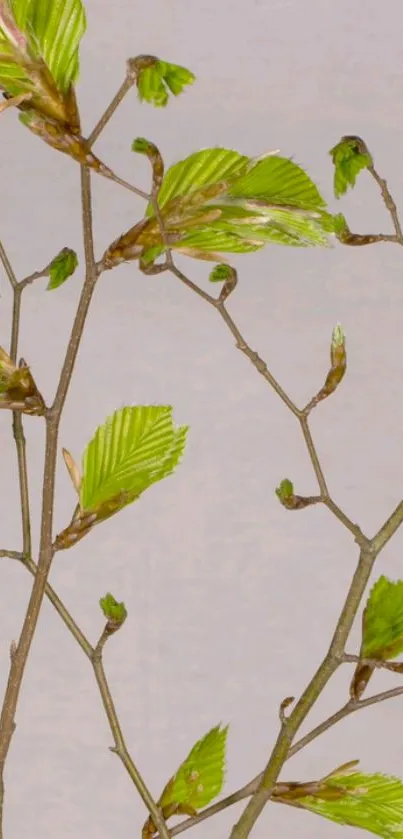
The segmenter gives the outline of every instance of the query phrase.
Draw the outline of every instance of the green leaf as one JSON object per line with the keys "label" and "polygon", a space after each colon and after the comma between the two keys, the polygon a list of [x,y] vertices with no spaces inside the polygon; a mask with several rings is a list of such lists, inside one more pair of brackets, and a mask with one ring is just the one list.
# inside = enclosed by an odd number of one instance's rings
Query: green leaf
{"label": "green leaf", "polygon": [[329,152],[332,157],[333,163],[335,167],[334,178],[334,193],[336,198],[340,198],[350,188],[354,187],[358,175],[360,171],[373,165],[372,158],[363,142],[360,138],[352,136],[346,136],[335,146]]}
{"label": "green leaf", "polygon": [[[217,147],[199,151],[170,167],[165,174],[158,196],[158,202],[161,209],[169,202],[182,197],[190,195],[203,187],[209,186],[228,179],[234,175],[244,172],[249,163],[249,158],[229,149]],[[153,206],[148,206],[147,215],[151,217],[154,213]]]}
{"label": "green leaf", "polygon": [[210,282],[225,282],[233,277],[233,269],[228,264],[223,263],[216,265],[214,269],[210,272],[209,279]]}
{"label": "green leaf", "polygon": [[84,7],[81,0],[9,0],[17,25],[27,37],[31,47],[37,57],[43,58],[57,86],[62,92],[66,92],[77,79],[79,70],[79,59],[78,52],[80,43],[86,28],[86,20]]}
{"label": "green leaf", "polygon": [[325,800],[312,796],[298,799],[298,805],[340,824],[347,825],[367,830],[385,839],[401,839],[403,832],[403,782],[397,778],[384,776],[380,774],[364,774],[356,772],[349,775],[333,776],[329,779],[326,786],[330,790],[340,790],[341,797],[334,800]]}
{"label": "green leaf", "polygon": [[283,479],[280,484],[275,491],[277,496],[281,502],[287,501],[289,499],[293,497],[294,493],[294,487],[292,482],[288,479]]}
{"label": "green leaf", "polygon": [[[320,218],[313,218],[299,210],[291,211],[283,209],[273,209],[256,213],[245,207],[213,204],[208,207],[213,210],[217,209],[221,211],[221,218],[211,221],[207,226],[196,227],[182,236],[179,242],[171,244],[172,249],[181,250],[185,248],[193,248],[216,252],[233,252],[244,253],[258,250],[269,243],[300,247],[316,245],[326,246],[328,242],[327,232],[323,230]],[[180,231],[182,224],[172,225]]]}
{"label": "green leaf", "polygon": [[208,805],[221,791],[224,781],[226,742],[228,726],[223,728],[219,725],[213,728],[199,741],[195,745],[172,779],[167,785],[159,801],[159,806],[166,808],[173,804],[184,804],[198,810]]}
{"label": "green leaf", "polygon": [[388,659],[394,658],[403,652],[403,581],[392,582],[384,576],[381,576],[374,585],[370,593],[363,616],[363,635],[360,655],[365,658]]}
{"label": "green leaf", "polygon": [[186,68],[178,65],[162,61],[156,58],[155,62],[140,68],[137,77],[137,84],[140,101],[145,101],[157,107],[166,107],[169,97],[169,91],[176,96],[180,94],[186,85],[192,84],[195,80],[194,74]]}
{"label": "green leaf", "polygon": [[49,272],[50,280],[46,290],[54,290],[63,284],[75,271],[78,265],[78,261],[77,254],[72,250],[68,248],[64,248],[60,252],[53,260],[49,268]]}
{"label": "green leaf", "polygon": [[172,408],[168,406],[136,406],[119,409],[100,426],[84,452],[82,471],[83,475],[80,491],[80,505],[82,510],[92,510],[124,493],[133,500],[153,483],[166,477],[173,472],[183,454],[188,428],[185,426],[175,427],[172,420]]}
{"label": "green leaf", "polygon": [[256,162],[248,172],[235,180],[229,189],[229,195],[235,198],[246,198],[263,199],[271,203],[308,210],[317,210],[326,208],[326,204],[315,185],[302,168],[289,159],[272,155]]}
{"label": "green leaf", "polygon": [[106,619],[112,623],[121,626],[126,619],[127,615],[127,611],[123,602],[117,602],[111,593],[107,593],[104,598],[101,598],[99,602],[103,613]]}

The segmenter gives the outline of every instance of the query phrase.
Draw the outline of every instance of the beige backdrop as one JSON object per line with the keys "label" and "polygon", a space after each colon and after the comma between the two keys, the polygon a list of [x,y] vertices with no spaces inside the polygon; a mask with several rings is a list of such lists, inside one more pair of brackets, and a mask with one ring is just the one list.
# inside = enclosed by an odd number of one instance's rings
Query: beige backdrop
{"label": "beige backdrop", "polygon": [[[288,475],[303,495],[316,492],[315,480],[296,422],[240,353],[214,311],[170,277],[145,278],[132,266],[124,266],[100,280],[64,415],[60,441],[78,457],[96,427],[112,410],[129,403],[172,403],[177,422],[190,424],[188,452],[175,476],[151,489],[139,502],[99,528],[76,548],[56,557],[50,580],[93,642],[103,628],[98,599],[109,590],[128,604],[129,621],[106,649],[106,665],[129,748],[156,796],[195,741],[217,722],[230,722],[226,793],[244,783],[264,765],[278,731],[278,705],[286,695],[301,693],[326,649],[358,556],[354,542],[324,508],[289,514],[277,502],[273,488]],[[202,147],[223,144],[252,156],[277,147],[307,168],[334,209],[344,210],[354,231],[391,231],[374,183],[364,174],[356,191],[339,204],[332,197],[332,167],[328,151],[345,132],[363,135],[403,210],[401,2],[368,0],[364,7],[345,0],[258,0],[111,2],[90,0],[79,91],[85,129],[89,131],[123,79],[126,58],[147,51],[190,67],[199,77],[194,87],[163,111],[140,105],[131,94],[97,146],[100,156],[123,176],[147,187],[147,162],[129,152],[132,139],[139,134],[157,142],[168,164]],[[311,425],[333,497],[371,536],[403,495],[403,253],[398,247],[383,245],[353,250],[336,245],[331,251],[272,248],[236,260],[241,282],[228,307],[247,338],[300,405],[324,382],[332,327],[340,320],[348,336],[349,373],[338,393],[315,412]],[[146,814],[118,759],[107,750],[112,742],[91,669],[50,605],[45,602],[24,684],[7,772],[6,839],[134,839]],[[78,166],[28,134],[11,111],[2,117],[0,235],[20,276],[43,266],[63,245],[81,249]],[[283,772],[282,778],[311,779],[350,759],[361,758],[364,769],[403,775],[402,699],[350,718],[299,754]],[[44,280],[25,292],[21,346],[47,399],[51,400],[82,283],[82,270],[60,290],[46,294]],[[115,184],[93,177],[97,253],[142,213],[144,205]],[[22,568],[4,559],[1,565],[1,694],[7,677],[9,644],[18,636],[32,581]],[[0,416],[1,467],[1,547],[20,548],[20,527],[11,416]],[[340,837],[342,828],[291,808],[269,806],[253,834],[258,839],[269,836]],[[39,419],[26,420],[35,541],[38,535],[44,427]],[[304,732],[345,702],[350,670],[339,671],[304,728]],[[75,498],[60,459],[55,527],[60,531],[71,514]],[[403,576],[403,528],[381,556],[376,573]],[[238,806],[193,831],[194,839],[224,839],[240,811]],[[8,343],[11,294],[2,276],[0,307],[1,344]],[[194,280],[206,284],[209,267],[184,259],[180,263]],[[394,685],[397,677],[377,675],[373,688]]]}

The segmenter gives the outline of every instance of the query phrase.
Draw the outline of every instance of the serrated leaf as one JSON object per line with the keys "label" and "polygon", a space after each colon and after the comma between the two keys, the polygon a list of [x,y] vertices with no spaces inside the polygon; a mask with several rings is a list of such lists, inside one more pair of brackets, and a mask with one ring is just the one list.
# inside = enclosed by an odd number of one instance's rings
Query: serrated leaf
{"label": "serrated leaf", "polygon": [[[170,167],[165,174],[158,196],[158,202],[161,209],[169,202],[181,197],[190,195],[203,187],[218,183],[244,171],[249,163],[249,158],[233,150],[219,147],[200,150]],[[151,205],[147,210],[147,215],[152,216],[154,211]]]}
{"label": "serrated leaf", "polygon": [[83,476],[80,491],[80,504],[83,511],[92,510],[124,493],[133,500],[153,483],[171,474],[177,465],[183,453],[188,428],[186,426],[176,427],[172,420],[172,408],[168,406],[136,406],[119,409],[100,426],[84,452],[82,472]]}
{"label": "serrated leaf", "polygon": [[145,101],[157,107],[166,107],[169,97],[169,92],[176,96],[180,94],[186,85],[192,84],[195,80],[194,74],[186,68],[178,65],[152,58],[147,66],[140,67],[137,76],[137,84],[140,101]]}
{"label": "serrated leaf", "polygon": [[175,775],[167,785],[159,801],[159,806],[167,808],[174,804],[184,804],[198,810],[208,805],[220,792],[224,782],[226,742],[228,726],[223,728],[219,725],[210,730],[202,739],[197,742]]}
{"label": "serrated leaf", "polygon": [[[327,232],[323,230],[319,219],[312,218],[299,210],[293,211],[278,209],[274,209],[253,215],[252,211],[244,209],[244,219],[234,214],[234,209],[238,211],[243,208],[222,206],[222,217],[212,221],[206,226],[194,229],[181,237],[179,242],[172,245],[172,249],[181,249],[185,247],[196,248],[218,252],[233,252],[244,253],[257,250],[270,243],[297,247],[316,246],[326,246],[328,242]],[[219,205],[213,205],[212,209],[220,209]],[[178,225],[176,229],[180,230],[182,226]]]}
{"label": "serrated leaf", "polygon": [[[33,55],[37,58],[42,58],[47,66],[59,90],[65,93],[77,79],[79,68],[79,45],[86,28],[86,20],[84,7],[81,0],[9,0],[10,7],[18,27],[26,37]],[[3,69],[0,60],[0,78]]]}
{"label": "serrated leaf", "polygon": [[347,825],[367,830],[385,839],[400,839],[403,835],[403,782],[397,778],[384,776],[380,774],[364,774],[359,772],[348,775],[332,776],[327,783],[327,788],[335,790],[339,789],[344,794],[336,800],[322,800],[313,796],[298,799],[298,805],[340,824]]}
{"label": "serrated leaf", "polygon": [[236,179],[229,189],[229,195],[235,198],[249,198],[262,199],[275,204],[289,206],[306,210],[317,210],[326,208],[326,204],[314,183],[302,168],[289,159],[272,155],[259,161],[245,174],[241,177]]}
{"label": "serrated leaf", "polygon": [[104,598],[101,598],[99,602],[103,613],[107,620],[119,625],[122,625],[127,616],[127,611],[124,603],[116,601],[116,600],[111,593],[107,593]]}
{"label": "serrated leaf", "polygon": [[53,290],[61,286],[75,271],[78,265],[78,261],[77,254],[72,250],[68,248],[64,248],[60,252],[53,260],[49,267],[49,272],[50,280],[47,287],[47,290]]}
{"label": "serrated leaf", "polygon": [[356,137],[343,137],[341,141],[329,151],[335,167],[334,178],[334,193],[336,198],[340,198],[350,188],[354,187],[358,174],[364,169],[372,165],[372,160],[371,156],[367,150],[363,151],[364,145],[360,139]]}
{"label": "serrated leaf", "polygon": [[393,582],[382,575],[375,583],[370,593],[363,616],[363,634],[360,655],[365,658],[390,659],[395,657],[403,652],[403,581]]}

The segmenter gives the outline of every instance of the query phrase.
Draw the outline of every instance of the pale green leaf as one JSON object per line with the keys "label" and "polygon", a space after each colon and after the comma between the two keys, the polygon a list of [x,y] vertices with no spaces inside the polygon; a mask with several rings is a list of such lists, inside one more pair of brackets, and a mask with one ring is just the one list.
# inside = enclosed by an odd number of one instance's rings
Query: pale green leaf
{"label": "pale green leaf", "polygon": [[228,726],[223,728],[219,725],[207,733],[204,738],[197,742],[173,778],[167,785],[159,801],[159,806],[165,808],[172,804],[184,804],[198,810],[208,805],[221,791],[224,781],[226,754],[226,742]]}
{"label": "pale green leaf", "polygon": [[[79,45],[86,28],[85,12],[82,0],[9,0],[16,24],[27,39],[32,55],[38,58],[42,58],[47,66],[57,86],[62,92],[66,92],[77,79],[79,68]],[[5,68],[0,57],[0,84]],[[3,53],[3,44],[0,42],[0,52]]]}
{"label": "pale green leaf", "polygon": [[103,613],[107,620],[115,624],[122,625],[127,617],[127,611],[124,603],[116,600],[111,593],[107,593],[99,602]]}
{"label": "pale green leaf", "polygon": [[60,252],[53,260],[49,268],[49,272],[50,280],[47,287],[47,290],[53,290],[61,286],[75,271],[78,265],[78,261],[77,254],[72,249],[64,248]]}
{"label": "pale green leaf", "polygon": [[352,136],[346,136],[335,146],[330,151],[335,168],[334,175],[334,193],[336,198],[340,198],[348,189],[354,187],[358,175],[362,170],[371,166],[373,162],[371,156],[360,138]]}
{"label": "pale green leaf", "polygon": [[172,420],[172,408],[168,406],[136,406],[119,409],[98,429],[84,452],[82,471],[83,475],[80,491],[80,503],[82,510],[91,510],[125,492],[133,498],[144,491],[153,483],[171,474],[181,458],[186,441],[187,427],[176,427]]}
{"label": "pale green leaf", "polygon": [[234,274],[232,267],[224,263],[220,263],[215,266],[210,273],[209,278],[209,282],[225,282],[232,278]]}
{"label": "pale green leaf", "polygon": [[[265,246],[265,240],[256,234],[253,238],[248,238],[246,230],[242,236],[235,230],[223,230],[215,227],[213,223],[208,227],[197,229],[188,234],[183,236],[180,241],[171,246],[172,250],[197,249],[207,252],[224,253],[244,253],[253,252]],[[217,261],[214,257],[212,261]]]}
{"label": "pale green leaf", "polygon": [[157,107],[166,107],[169,97],[169,92],[177,96],[181,93],[186,85],[192,84],[195,80],[194,74],[186,68],[181,66],[163,61],[156,58],[153,62],[144,67],[141,67],[137,75],[137,84],[140,101],[145,101]]}
{"label": "pale green leaf", "polygon": [[[234,175],[245,171],[250,162],[248,158],[235,151],[225,148],[217,147],[199,151],[170,167],[165,174],[158,196],[158,201],[160,208],[164,208],[167,203],[173,200],[184,196],[188,196],[202,188],[228,179]],[[153,207],[149,207],[146,215],[153,215]]]}
{"label": "pale green leaf", "polygon": [[370,593],[363,617],[363,634],[361,650],[361,656],[367,658],[392,659],[403,652],[403,581],[393,582],[382,575],[374,585]]}
{"label": "pale green leaf", "polygon": [[347,825],[367,830],[385,839],[400,839],[403,835],[403,783],[399,779],[378,774],[369,775],[356,772],[349,775],[332,776],[326,786],[331,789],[338,789],[343,793],[341,797],[335,800],[322,800],[317,797],[311,796],[304,798],[298,798],[298,805],[340,824]]}
{"label": "pale green leaf", "polygon": [[[193,248],[218,252],[235,252],[244,253],[257,250],[268,243],[299,247],[314,246],[327,246],[328,236],[323,224],[321,216],[315,217],[298,210],[292,211],[280,208],[274,208],[258,214],[241,206],[211,205],[211,209],[221,209],[222,216],[205,226],[197,227],[182,235],[180,241],[172,245],[172,249]],[[174,229],[181,230],[180,222]],[[186,225],[185,219],[182,226]]]}
{"label": "pale green leaf", "polygon": [[248,198],[263,199],[271,203],[309,210],[325,209],[326,204],[314,183],[302,168],[289,159],[278,156],[271,155],[259,161],[245,174],[234,180],[229,189],[229,195],[235,198]]}

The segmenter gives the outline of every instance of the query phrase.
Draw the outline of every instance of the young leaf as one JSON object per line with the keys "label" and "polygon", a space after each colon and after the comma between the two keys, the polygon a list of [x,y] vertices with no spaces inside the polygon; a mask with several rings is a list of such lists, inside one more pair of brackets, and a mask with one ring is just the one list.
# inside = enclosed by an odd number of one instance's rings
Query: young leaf
{"label": "young leaf", "polygon": [[159,60],[150,56],[146,61],[142,62],[140,57],[137,75],[137,84],[140,101],[145,101],[157,107],[166,107],[169,97],[169,91],[176,96],[180,94],[186,85],[192,84],[195,80],[193,73],[184,67]]}
{"label": "young leaf", "polygon": [[359,137],[351,136],[344,136],[337,145],[333,147],[330,151],[335,168],[334,177],[334,193],[336,198],[340,198],[350,188],[354,187],[358,175],[360,171],[373,165],[372,158],[365,144]]}
{"label": "young leaf", "polygon": [[210,282],[225,282],[232,278],[233,273],[233,269],[229,265],[225,263],[217,264],[214,269],[210,272],[209,279]]}
{"label": "young leaf", "polygon": [[219,725],[213,728],[199,741],[195,745],[172,779],[165,788],[158,803],[164,809],[176,804],[192,808],[196,811],[208,805],[220,792],[224,782],[226,742],[228,726],[223,728]]}
{"label": "young leaf", "polygon": [[285,506],[291,501],[294,495],[294,487],[292,482],[288,479],[283,479],[278,486],[275,491],[278,498],[280,502]]}
{"label": "young leaf", "polygon": [[370,593],[363,615],[363,628],[362,643],[360,653],[361,657],[387,660],[394,658],[403,652],[403,581],[393,582],[382,575],[375,583]]}
{"label": "young leaf", "polygon": [[[249,158],[235,151],[225,148],[217,147],[199,151],[170,167],[164,177],[158,198],[158,202],[161,209],[169,202],[182,197],[188,196],[202,188],[226,180],[232,176],[245,171],[249,163]],[[154,213],[153,206],[148,206],[147,215],[151,217]]]}
{"label": "young leaf", "polygon": [[127,611],[124,603],[116,601],[111,593],[107,593],[104,598],[101,598],[99,602],[103,613],[109,623],[115,625],[115,629],[120,627],[126,619],[127,615]]}
{"label": "young leaf", "polygon": [[[298,805],[340,824],[347,825],[367,830],[385,839],[400,839],[403,834],[403,782],[395,777],[387,777],[380,774],[365,774],[356,772],[352,774],[333,775],[327,779],[326,786],[328,793],[328,799],[325,791],[322,797],[308,796],[304,798],[298,798]],[[332,800],[332,791],[336,797]]]}
{"label": "young leaf", "polygon": [[188,428],[183,426],[176,428],[172,420],[172,408],[168,406],[135,406],[117,410],[97,431],[85,450],[83,458],[83,476],[80,491],[80,506],[83,511],[93,510],[125,493],[129,500],[133,500],[153,483],[170,475],[178,464],[184,449]]}
{"label": "young leaf", "polygon": [[[77,80],[79,69],[79,59],[78,55],[79,45],[86,28],[86,20],[84,7],[81,0],[2,0],[3,7],[8,2],[18,28],[25,35],[32,56],[38,59],[42,58],[58,88],[61,92],[66,93],[70,87]],[[7,69],[0,58],[0,78]]]}
{"label": "young leaf", "polygon": [[77,254],[72,250],[68,248],[63,248],[57,256],[53,260],[49,268],[49,272],[50,280],[46,290],[54,290],[63,284],[75,271],[78,265],[78,261]]}
{"label": "young leaf", "polygon": [[234,180],[229,189],[229,195],[234,198],[255,199],[261,199],[277,205],[308,210],[322,210],[327,206],[315,185],[302,168],[289,159],[273,155],[256,162],[246,174]]}

